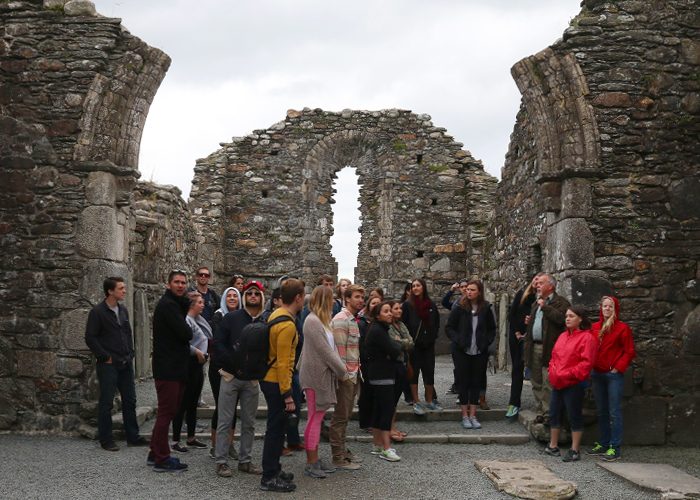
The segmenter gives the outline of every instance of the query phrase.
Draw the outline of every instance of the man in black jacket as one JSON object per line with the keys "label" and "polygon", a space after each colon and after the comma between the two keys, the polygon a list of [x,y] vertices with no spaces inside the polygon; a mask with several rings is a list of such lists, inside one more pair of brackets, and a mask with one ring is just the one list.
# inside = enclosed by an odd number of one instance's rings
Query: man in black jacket
{"label": "man in black jacket", "polygon": [[154,470],[158,472],[168,472],[181,470],[187,467],[176,458],[170,456],[170,448],[168,442],[168,430],[171,422],[180,407],[186,380],[187,380],[192,332],[185,320],[190,302],[186,296],[187,282],[186,274],[181,271],[171,271],[168,277],[167,289],[155,308],[153,319],[153,345],[152,364],[158,402],[157,416],[152,433],[148,463],[155,465]]}
{"label": "man in black jacket", "polygon": [[112,412],[114,393],[118,389],[122,402],[122,413],[127,442],[131,446],[142,446],[148,444],[147,440],[139,436],[139,429],[135,411],[136,399],[133,364],[134,353],[132,335],[127,308],[120,303],[126,297],[126,288],[123,277],[107,277],[103,283],[105,299],[91,310],[88,316],[85,335],[86,343],[97,359],[96,372],[100,388],[100,394],[98,404],[98,437],[103,449],[110,451],[118,451],[119,447],[114,442],[112,431]]}

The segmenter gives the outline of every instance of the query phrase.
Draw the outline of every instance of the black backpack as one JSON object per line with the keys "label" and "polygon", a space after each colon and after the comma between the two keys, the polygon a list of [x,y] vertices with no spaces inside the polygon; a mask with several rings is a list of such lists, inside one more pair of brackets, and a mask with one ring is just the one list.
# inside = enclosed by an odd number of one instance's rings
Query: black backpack
{"label": "black backpack", "polygon": [[244,380],[260,380],[264,378],[268,371],[274,363],[276,359],[268,363],[270,340],[270,328],[275,325],[287,321],[294,321],[291,317],[284,315],[269,322],[259,321],[246,325],[242,330],[237,340],[233,346],[233,359],[236,369],[234,375],[237,379]]}

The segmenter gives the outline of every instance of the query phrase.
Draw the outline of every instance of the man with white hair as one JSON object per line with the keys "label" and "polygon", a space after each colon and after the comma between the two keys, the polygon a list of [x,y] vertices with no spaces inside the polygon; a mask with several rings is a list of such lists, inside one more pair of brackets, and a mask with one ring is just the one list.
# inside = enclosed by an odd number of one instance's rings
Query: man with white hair
{"label": "man with white hair", "polygon": [[531,381],[533,393],[537,402],[538,422],[546,422],[551,390],[548,379],[548,367],[553,347],[558,337],[565,329],[565,314],[570,305],[569,301],[555,292],[556,280],[552,275],[545,273],[536,278],[537,299],[532,308],[530,315],[526,316],[527,330],[525,337],[525,364],[531,371]]}

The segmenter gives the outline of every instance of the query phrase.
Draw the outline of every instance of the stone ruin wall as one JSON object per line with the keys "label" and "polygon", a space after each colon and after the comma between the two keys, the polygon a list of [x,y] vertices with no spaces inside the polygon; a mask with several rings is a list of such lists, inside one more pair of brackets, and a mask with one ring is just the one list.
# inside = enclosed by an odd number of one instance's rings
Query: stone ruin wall
{"label": "stone ruin wall", "polygon": [[382,287],[392,296],[400,296],[407,280],[422,275],[439,294],[459,277],[480,273],[483,265],[482,246],[490,218],[496,182],[471,155],[440,128],[433,125],[428,115],[419,115],[403,110],[325,112],[306,108],[301,111],[289,110],[285,120],[222,145],[222,149],[197,162],[190,204],[203,241],[200,250],[201,260],[214,266],[216,273],[224,278],[236,272],[273,281],[283,274],[298,275],[311,285],[321,273],[337,274],[337,265],[331,254],[333,181],[338,171],[347,166],[357,167],[360,187],[361,235],[356,282]]}
{"label": "stone ruin wall", "polygon": [[136,354],[135,365],[135,373],[137,377],[150,377],[152,373],[151,361],[152,341],[152,315],[156,305],[164,290],[164,284],[170,271],[175,269],[186,271],[191,280],[198,264],[197,260],[198,237],[188,206],[182,198],[180,189],[174,186],[163,186],[148,182],[139,182],[132,193],[131,207],[134,223],[130,237],[129,260],[127,264],[132,276],[133,307],[130,309]]}
{"label": "stone ruin wall", "polygon": [[0,205],[0,429],[75,431],[82,418],[95,418],[91,402],[94,386],[92,360],[83,340],[87,311],[102,299],[101,282],[106,275],[122,275],[132,284],[129,250],[130,235],[137,225],[129,204],[139,175],[137,168],[141,132],[152,99],[170,63],[169,57],[126,32],[118,20],[96,16],[91,2],[0,2],[0,162],[3,183]]}
{"label": "stone ruin wall", "polygon": [[700,404],[698,368],[700,360],[700,222],[699,125],[700,101],[700,10],[694,1],[654,2],[625,1],[612,3],[584,0],[582,10],[557,44],[516,64],[512,71],[523,97],[497,196],[505,202],[498,206],[486,253],[499,263],[489,275],[490,287],[497,296],[511,297],[536,269],[555,272],[564,295],[595,313],[600,295],[612,292],[621,298],[622,316],[633,328],[638,356],[626,379],[625,443],[697,445]]}

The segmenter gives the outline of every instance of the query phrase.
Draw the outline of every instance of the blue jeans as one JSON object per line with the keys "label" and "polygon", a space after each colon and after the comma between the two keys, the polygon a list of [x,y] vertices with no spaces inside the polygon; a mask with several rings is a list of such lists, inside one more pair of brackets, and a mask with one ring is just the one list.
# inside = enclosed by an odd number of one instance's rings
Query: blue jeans
{"label": "blue jeans", "polygon": [[600,435],[599,440],[600,444],[606,447],[611,447],[618,449],[621,444],[623,428],[623,418],[621,409],[621,405],[624,383],[624,374],[608,372],[604,373],[593,371],[592,378],[593,388],[597,409],[598,422]]}
{"label": "blue jeans", "polygon": [[262,464],[263,471],[262,476],[262,481],[267,481],[278,475],[281,469],[280,458],[284,444],[284,440],[287,422],[287,417],[285,411],[285,404],[280,392],[279,383],[260,381],[260,388],[263,393],[268,408],[267,413],[267,421],[266,430],[264,438]]}
{"label": "blue jeans", "polygon": [[136,397],[133,366],[131,361],[122,364],[98,362],[96,366],[96,372],[99,383],[98,420],[98,437],[101,444],[105,444],[113,441],[112,428],[112,417],[113,401],[116,389],[120,393],[122,404],[122,413],[127,442],[133,443],[139,439],[139,429],[135,413],[136,403]]}

